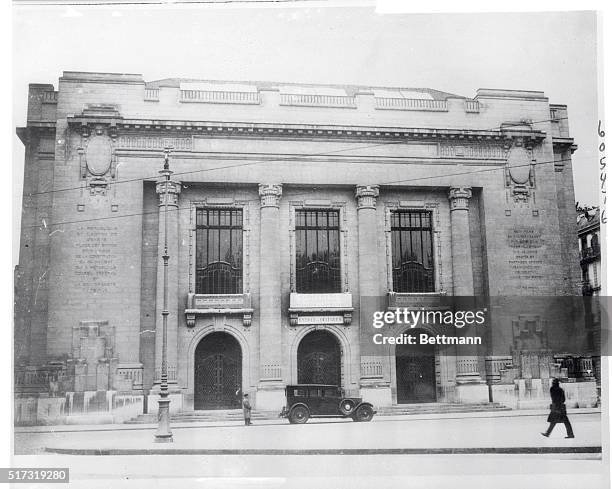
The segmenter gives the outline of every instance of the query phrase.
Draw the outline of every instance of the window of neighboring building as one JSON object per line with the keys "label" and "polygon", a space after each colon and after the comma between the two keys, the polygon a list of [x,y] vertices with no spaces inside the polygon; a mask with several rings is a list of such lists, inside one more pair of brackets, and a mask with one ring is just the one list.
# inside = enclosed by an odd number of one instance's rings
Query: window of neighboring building
{"label": "window of neighboring building", "polygon": [[589,277],[588,266],[587,268],[586,266],[582,268],[582,279],[584,283],[588,283],[589,281]]}
{"label": "window of neighboring building", "polygon": [[339,210],[296,210],[296,292],[301,293],[332,293],[341,292],[340,257],[340,241]]}
{"label": "window of neighboring building", "polygon": [[203,294],[231,294],[242,293],[242,261],[243,253],[242,232],[242,209],[197,209],[196,214],[196,293]]}
{"label": "window of neighboring building", "polygon": [[583,236],[580,241],[581,241],[581,248],[583,252],[588,248],[587,239],[587,237],[585,236]]}
{"label": "window of neighboring building", "polygon": [[393,291],[403,293],[434,292],[434,276],[432,222],[432,216],[431,211],[413,210],[392,211],[391,218]]}
{"label": "window of neighboring building", "polygon": [[599,244],[598,239],[598,235],[594,233],[592,236],[591,243],[591,247],[596,253],[598,250]]}

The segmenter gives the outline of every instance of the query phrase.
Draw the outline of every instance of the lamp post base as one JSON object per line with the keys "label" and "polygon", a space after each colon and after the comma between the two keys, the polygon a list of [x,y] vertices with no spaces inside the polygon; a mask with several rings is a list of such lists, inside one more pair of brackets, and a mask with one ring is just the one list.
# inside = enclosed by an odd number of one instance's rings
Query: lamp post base
{"label": "lamp post base", "polygon": [[170,399],[166,398],[160,398],[158,401],[158,428],[155,437],[154,441],[157,443],[168,443],[173,442],[173,437],[172,433],[170,429],[170,418],[169,409]]}

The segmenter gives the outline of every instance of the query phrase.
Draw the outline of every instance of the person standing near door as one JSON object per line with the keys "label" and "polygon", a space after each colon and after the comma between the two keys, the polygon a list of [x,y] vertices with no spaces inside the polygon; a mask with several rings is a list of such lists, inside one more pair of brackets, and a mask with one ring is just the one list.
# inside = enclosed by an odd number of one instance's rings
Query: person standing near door
{"label": "person standing near door", "polygon": [[547,420],[550,423],[547,431],[542,433],[542,436],[549,437],[556,424],[561,422],[565,425],[567,434],[566,438],[574,438],[574,435],[572,427],[567,415],[565,403],[565,395],[563,389],[560,387],[558,379],[553,379],[551,388],[550,389],[551,403],[550,408],[551,410]]}
{"label": "person standing near door", "polygon": [[242,405],[245,424],[247,426],[251,425],[251,409],[252,409],[248,398],[248,394],[244,394],[243,396]]}

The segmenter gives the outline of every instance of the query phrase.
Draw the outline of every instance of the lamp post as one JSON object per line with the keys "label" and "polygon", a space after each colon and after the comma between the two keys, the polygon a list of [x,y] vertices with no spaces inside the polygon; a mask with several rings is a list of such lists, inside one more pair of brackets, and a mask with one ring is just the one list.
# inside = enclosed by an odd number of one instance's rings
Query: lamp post
{"label": "lamp post", "polygon": [[164,251],[162,256],[163,262],[163,296],[162,323],[162,354],[160,384],[160,397],[158,401],[158,427],[155,436],[155,442],[164,443],[173,442],[172,433],[170,427],[170,419],[169,410],[170,400],[168,396],[167,341],[168,303],[168,263],[169,259],[168,248],[168,194],[170,182],[170,177],[173,173],[169,167],[169,159],[170,147],[164,148],[164,169],[159,171],[160,175],[165,178],[164,184]]}

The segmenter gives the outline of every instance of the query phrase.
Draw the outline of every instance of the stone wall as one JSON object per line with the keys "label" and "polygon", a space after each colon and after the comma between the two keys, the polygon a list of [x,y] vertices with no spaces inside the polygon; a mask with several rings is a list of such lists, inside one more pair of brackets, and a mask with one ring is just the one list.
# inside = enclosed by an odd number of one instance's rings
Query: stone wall
{"label": "stone wall", "polygon": [[[28,127],[19,129],[26,151],[20,266],[17,272],[16,357],[22,365],[43,366],[50,361],[63,362],[75,386],[69,391],[118,390],[128,395],[156,394],[161,360],[161,240],[163,222],[155,187],[166,144],[174,146],[170,158],[176,202],[171,211],[170,259],[169,364],[171,392],[187,410],[193,401],[193,356],[197,343],[210,331],[227,331],[242,345],[242,390],[274,407],[282,401],[281,386],[297,381],[296,352],[298,343],[310,329],[327,329],[342,345],[342,385],[352,394],[363,393],[385,403],[395,402],[394,359],[363,356],[362,332],[372,326],[363,296],[378,296],[388,308],[390,287],[388,217],[392,209],[428,208],[434,213],[435,294],[502,296],[555,296],[575,293],[576,280],[572,170],[570,160],[572,148],[567,127],[550,122],[550,104],[542,92],[480,90],[474,101],[456,97],[419,104],[379,100],[368,87],[347,87],[347,101],[315,96],[308,105],[284,94],[273,84],[259,86],[255,96],[231,99],[231,103],[206,103],[206,96],[182,93],[177,81],[148,86],[140,75],[64,73],[56,93],[50,85],[31,85]],[[350,295],[351,305],[340,324],[301,325],[290,316],[294,256],[293,213],[300,208],[335,208],[341,212],[342,258],[342,292]],[[238,206],[244,209],[244,313],[187,311],[194,280],[194,213],[197,206]],[[438,361],[440,400],[478,401],[484,394],[486,348],[461,353],[462,362]],[[517,304],[490,312],[497,339],[515,349],[515,325],[525,321],[554,321],[568,314],[560,310],[545,319]],[[470,385],[455,393],[457,374]]]}

